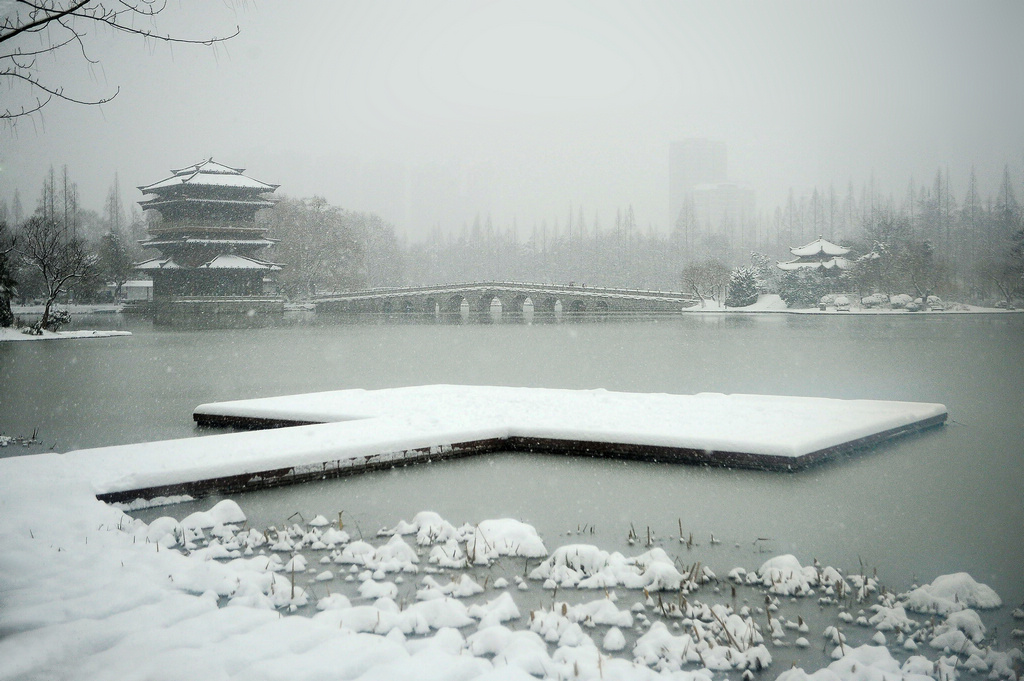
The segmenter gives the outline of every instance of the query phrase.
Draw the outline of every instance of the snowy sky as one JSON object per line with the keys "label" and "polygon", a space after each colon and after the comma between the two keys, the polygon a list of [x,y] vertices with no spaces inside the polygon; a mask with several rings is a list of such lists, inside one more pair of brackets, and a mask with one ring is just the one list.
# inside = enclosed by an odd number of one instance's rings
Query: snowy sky
{"label": "snowy sky", "polygon": [[[221,49],[150,44],[93,27],[86,41],[101,65],[88,71],[70,58],[41,61],[45,76],[79,97],[99,97],[121,88],[117,99],[103,107],[49,106],[42,117],[0,129],[0,197],[10,201],[17,187],[27,210],[33,209],[46,168],[66,164],[87,206],[98,210],[117,171],[126,201],[142,198],[134,187],[164,178],[169,170],[212,156],[296,196],[319,194],[344,207],[379,212],[415,240],[435,225],[456,229],[480,212],[500,226],[516,219],[521,232],[543,219],[565,221],[570,205],[611,225],[616,207],[634,204],[639,224],[668,224],[668,144],[689,137],[719,138],[728,144],[730,178],[755,188],[762,209],[783,201],[788,190],[869,181],[902,194],[911,176],[928,184],[939,167],[948,167],[958,194],[974,164],[984,193],[993,192],[1006,163],[1021,177],[1024,170],[1024,40],[1024,3],[1015,1],[797,2],[395,2],[216,3],[182,0],[170,4],[156,27],[192,37],[242,32]],[[13,95],[4,87],[0,105]]]}

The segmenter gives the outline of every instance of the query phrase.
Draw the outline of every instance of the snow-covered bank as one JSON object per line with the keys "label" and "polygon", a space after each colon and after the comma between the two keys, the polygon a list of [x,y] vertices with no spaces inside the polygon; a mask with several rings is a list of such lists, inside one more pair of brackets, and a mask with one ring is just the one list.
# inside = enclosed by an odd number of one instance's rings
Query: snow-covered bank
{"label": "snow-covered bank", "polygon": [[[738,566],[721,578],[688,557],[681,545],[664,542],[627,556],[579,542],[553,548],[528,525],[508,518],[459,525],[427,511],[362,540],[322,517],[271,528],[246,527],[244,510],[228,499],[184,518],[157,518],[147,525],[95,500],[66,457],[52,454],[6,460],[0,491],[0,679],[426,679],[669,679],[697,681],[738,677],[822,681],[950,681],[977,671],[993,680],[1016,681],[1024,659],[1018,650],[994,651],[983,618],[999,597],[966,575],[943,575],[917,590],[895,595],[876,579],[780,555],[756,565]],[[787,670],[776,659],[795,651],[807,661]],[[812,603],[813,620],[798,615],[803,602]],[[820,656],[822,644],[834,662]]]}
{"label": "snow-covered bank", "polygon": [[[72,314],[113,314],[122,312],[125,306],[120,303],[107,303],[105,304],[60,304],[60,309],[65,310]],[[41,315],[44,312],[45,306],[41,304],[37,305],[12,305],[12,311],[15,315],[28,314],[37,314]]]}
{"label": "snow-covered bank", "polygon": [[53,331],[43,330],[41,335],[27,334],[20,329],[10,328],[0,328],[0,342],[72,339],[94,338],[120,336],[131,336],[131,332],[126,331],[100,330]]}
{"label": "snow-covered bank", "polygon": [[1010,314],[1024,312],[1024,310],[1009,310],[1001,308],[976,306],[960,303],[951,303],[941,310],[921,310],[912,312],[904,308],[867,307],[852,303],[848,309],[839,310],[834,303],[827,304],[824,310],[819,307],[803,308],[790,308],[778,294],[760,294],[756,303],[743,307],[728,307],[716,300],[710,299],[691,307],[683,308],[682,312],[686,314],[699,313],[772,313],[826,315],[894,315],[925,316],[955,314]]}

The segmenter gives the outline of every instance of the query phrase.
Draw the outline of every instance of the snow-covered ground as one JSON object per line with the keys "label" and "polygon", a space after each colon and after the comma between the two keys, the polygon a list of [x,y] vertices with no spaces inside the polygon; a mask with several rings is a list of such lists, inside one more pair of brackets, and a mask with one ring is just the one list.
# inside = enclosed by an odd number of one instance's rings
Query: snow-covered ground
{"label": "snow-covered ground", "polygon": [[52,331],[44,330],[41,335],[31,335],[14,328],[0,328],[0,342],[71,339],[95,338],[117,336],[131,336],[131,332],[126,331],[98,330]]}
{"label": "snow-covered ground", "polygon": [[[244,509],[228,499],[181,519],[160,517],[147,524],[97,500],[64,456],[47,454],[48,475],[40,475],[38,457],[6,459],[0,489],[0,679],[535,679],[669,679],[686,680],[776,678],[790,681],[955,681],[959,676],[1017,680],[1024,660],[1019,650],[993,650],[984,618],[989,609],[1004,607],[996,593],[965,574],[942,575],[908,593],[894,594],[873,578],[782,555],[719,575],[686,559],[682,546],[642,546],[630,557],[581,542],[553,547],[529,525],[504,517],[459,526],[429,511],[362,539],[321,516],[276,527],[247,527]],[[773,660],[795,652],[808,661],[795,668],[782,668]]]}

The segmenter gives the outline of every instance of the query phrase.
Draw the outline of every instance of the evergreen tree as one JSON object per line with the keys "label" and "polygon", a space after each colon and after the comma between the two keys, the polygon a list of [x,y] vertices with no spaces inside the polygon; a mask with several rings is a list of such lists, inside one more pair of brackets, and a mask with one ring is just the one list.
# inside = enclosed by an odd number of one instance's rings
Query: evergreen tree
{"label": "evergreen tree", "polygon": [[133,264],[125,235],[121,229],[112,229],[100,239],[98,254],[97,266],[98,272],[105,282],[115,284],[114,299],[120,300],[122,288],[130,278],[133,270]]}
{"label": "evergreen tree", "polygon": [[745,265],[733,270],[730,275],[728,296],[725,302],[727,307],[746,307],[756,302],[758,298],[758,287],[753,270]]}

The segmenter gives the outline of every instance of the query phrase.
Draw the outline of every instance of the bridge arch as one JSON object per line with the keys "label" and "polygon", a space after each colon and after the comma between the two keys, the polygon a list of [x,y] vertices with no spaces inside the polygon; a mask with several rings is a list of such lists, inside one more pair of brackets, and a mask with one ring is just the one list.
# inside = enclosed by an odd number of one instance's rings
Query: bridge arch
{"label": "bridge arch", "polygon": [[568,299],[567,304],[563,301],[563,312],[576,315],[583,314],[588,311],[587,301],[581,298]]}
{"label": "bridge arch", "polygon": [[561,305],[559,299],[554,296],[546,296],[540,295],[534,301],[534,309],[535,313],[550,314],[552,315],[561,310]]}

